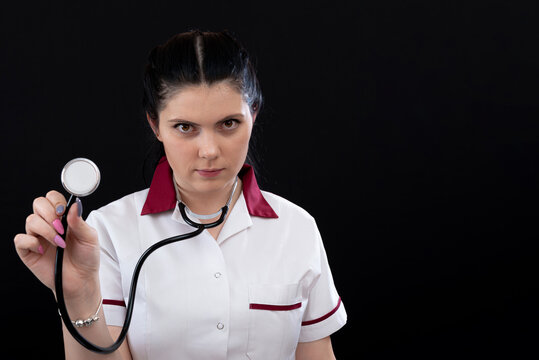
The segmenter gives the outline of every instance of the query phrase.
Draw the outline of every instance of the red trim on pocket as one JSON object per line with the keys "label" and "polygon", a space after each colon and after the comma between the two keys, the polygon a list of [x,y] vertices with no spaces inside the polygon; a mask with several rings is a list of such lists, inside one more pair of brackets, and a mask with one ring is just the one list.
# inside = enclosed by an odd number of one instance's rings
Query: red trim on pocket
{"label": "red trim on pocket", "polygon": [[119,300],[103,299],[103,304],[106,305],[113,305],[126,307],[126,305],[124,301],[123,300]]}
{"label": "red trim on pocket", "polygon": [[291,305],[279,305],[261,304],[251,303],[249,306],[250,309],[259,310],[282,311],[287,311],[296,309],[301,307],[302,303],[301,302]]}
{"label": "red trim on pocket", "polygon": [[341,299],[339,296],[338,302],[335,308],[328,313],[316,319],[302,322],[302,326],[311,325],[322,321],[328,318],[332,315],[337,311],[341,304]]}

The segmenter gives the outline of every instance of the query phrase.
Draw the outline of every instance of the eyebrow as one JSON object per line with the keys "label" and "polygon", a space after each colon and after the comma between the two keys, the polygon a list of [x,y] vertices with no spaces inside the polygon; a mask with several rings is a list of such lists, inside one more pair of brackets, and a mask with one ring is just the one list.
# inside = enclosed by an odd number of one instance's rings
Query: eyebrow
{"label": "eyebrow", "polygon": [[[183,123],[193,125],[199,125],[197,123],[179,118],[168,119],[167,122]],[[225,121],[232,118],[237,118],[239,117],[244,118],[244,114],[240,113],[238,113],[234,114],[228,115],[221,119],[216,122],[217,123]]]}

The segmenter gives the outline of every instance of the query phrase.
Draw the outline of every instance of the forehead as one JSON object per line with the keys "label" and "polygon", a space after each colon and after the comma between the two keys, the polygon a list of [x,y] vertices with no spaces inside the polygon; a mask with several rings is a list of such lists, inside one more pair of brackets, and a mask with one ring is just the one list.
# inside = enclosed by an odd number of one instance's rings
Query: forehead
{"label": "forehead", "polygon": [[187,120],[194,122],[200,122],[211,121],[223,118],[231,114],[240,113],[247,117],[248,108],[247,104],[244,100],[242,94],[235,88],[225,82],[209,85],[194,85],[183,88],[169,98],[165,106],[159,115],[160,120],[180,119]]}

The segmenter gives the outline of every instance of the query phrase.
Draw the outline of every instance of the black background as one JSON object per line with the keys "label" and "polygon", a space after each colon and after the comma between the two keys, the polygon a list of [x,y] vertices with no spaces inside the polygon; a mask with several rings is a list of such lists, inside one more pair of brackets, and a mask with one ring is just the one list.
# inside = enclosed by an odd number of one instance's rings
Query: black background
{"label": "black background", "polygon": [[59,177],[62,166],[74,156],[93,158],[103,172],[99,190],[84,200],[86,213],[124,195],[145,188],[141,165],[151,137],[141,109],[141,75],[149,49],[176,33],[192,29],[232,31],[249,50],[256,63],[266,102],[257,124],[260,186],[295,202],[315,216],[324,239],[336,284],[348,312],[348,324],[332,336],[336,358],[378,359],[408,356],[433,359],[461,357],[536,357],[538,311],[537,260],[539,89],[538,4],[532,1],[424,1],[288,2],[282,4],[270,1],[229,2],[157,1],[135,4],[129,1],[47,2],[18,1],[0,5],[0,52],[2,187],[2,309],[4,356],[9,359],[58,358],[63,354],[60,325],[53,296],[28,272],[15,254],[13,236],[22,231],[34,198],[61,187]]}

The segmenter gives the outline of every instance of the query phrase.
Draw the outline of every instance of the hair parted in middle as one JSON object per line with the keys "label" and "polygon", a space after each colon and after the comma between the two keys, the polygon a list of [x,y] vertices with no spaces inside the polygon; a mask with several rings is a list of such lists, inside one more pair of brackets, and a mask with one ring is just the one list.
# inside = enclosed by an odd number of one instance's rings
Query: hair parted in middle
{"label": "hair parted in middle", "polygon": [[255,70],[244,47],[226,30],[219,32],[203,32],[199,30],[193,30],[172,36],[166,43],[153,48],[149,54],[143,80],[144,89],[143,100],[143,109],[152,121],[159,122],[159,113],[166,105],[167,100],[186,86],[207,84],[211,85],[218,82],[226,81],[241,93],[253,114],[258,113],[262,105],[263,100],[260,87]]}

